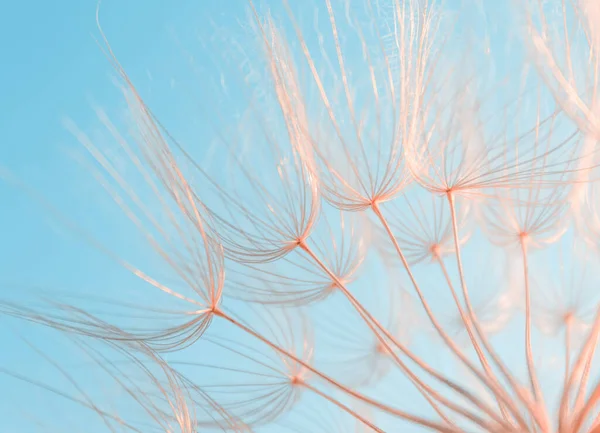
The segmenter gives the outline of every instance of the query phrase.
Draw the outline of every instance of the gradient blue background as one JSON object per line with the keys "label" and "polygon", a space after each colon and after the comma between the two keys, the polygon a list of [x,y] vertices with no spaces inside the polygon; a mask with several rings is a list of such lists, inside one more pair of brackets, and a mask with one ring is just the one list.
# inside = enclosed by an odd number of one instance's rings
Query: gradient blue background
{"label": "gradient blue background", "polygon": [[[73,118],[83,130],[95,126],[92,105],[97,103],[111,113],[123,110],[123,104],[111,78],[115,74],[94,38],[99,36],[95,20],[96,1],[66,0],[61,2],[15,1],[3,7],[0,24],[0,168],[11,171],[5,180],[13,176],[96,236],[106,240],[117,253],[142,260],[145,256],[140,238],[129,232],[122,216],[85,171],[69,155],[82,149],[62,123],[64,117]],[[198,91],[203,77],[189,71],[183,50],[192,49],[203,38],[211,39],[215,28],[235,31],[247,16],[246,1],[127,1],[105,0],[101,6],[101,24],[118,58],[142,94],[164,122],[175,129],[184,142],[193,143],[195,135],[210,130],[214,118],[202,115],[202,91],[196,101],[189,92]],[[110,260],[66,230],[34,199],[10,180],[0,183],[0,290],[19,291],[25,285],[108,296],[139,288],[139,283]],[[502,2],[488,1],[485,5],[487,12],[483,14],[474,9],[461,18],[459,28],[465,35],[480,34],[481,48],[489,43],[496,57],[506,58],[504,29],[498,27],[507,11]],[[31,375],[46,379],[51,369],[25,355],[28,349],[6,328],[0,328],[0,364],[23,368]],[[30,433],[19,426],[12,403],[43,402],[31,396],[31,388],[14,381],[0,381],[9,390],[0,392],[0,419],[4,419],[0,432]],[[43,333],[28,335],[39,347],[58,359],[69,358],[69,352],[45,339]],[[208,59],[196,59],[196,64],[213,79],[217,76]],[[42,415],[57,416],[49,407],[40,409]],[[274,13],[282,12],[279,2],[272,1]],[[448,8],[458,7],[458,1],[445,2]],[[487,22],[481,17],[491,17],[493,22]],[[509,58],[503,65],[509,70]]]}

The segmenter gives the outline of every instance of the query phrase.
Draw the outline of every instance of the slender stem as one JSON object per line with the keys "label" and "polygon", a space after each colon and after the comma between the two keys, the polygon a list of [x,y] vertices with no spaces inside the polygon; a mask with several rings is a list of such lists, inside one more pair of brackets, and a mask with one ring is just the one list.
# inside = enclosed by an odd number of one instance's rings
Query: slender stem
{"label": "slender stem", "polygon": [[370,317],[372,317],[352,295],[343,286],[340,289],[361,317],[365,323],[374,334],[377,339],[383,346],[402,371],[415,386],[434,410],[443,420],[449,424],[454,425],[441,410],[438,405],[433,399],[434,399],[450,408],[457,408],[451,402],[443,397],[432,388],[426,384],[415,374],[410,369],[396,354],[385,339],[379,333]]}
{"label": "slender stem", "polygon": [[307,383],[302,382],[301,386],[311,391],[320,396],[341,409],[378,433],[385,433],[385,432],[372,423],[352,409],[335,399],[316,388]]}
{"label": "slender stem", "polygon": [[379,219],[391,240],[402,263],[408,274],[414,288],[429,319],[444,342],[461,361],[492,393],[503,401],[511,410],[513,414],[523,428],[527,427],[526,421],[522,418],[518,409],[514,405],[510,398],[502,388],[493,374],[485,376],[469,361],[456,344],[443,329],[435,317],[413,274],[407,261],[387,221],[381,212],[377,203],[373,203],[372,208]]}
{"label": "slender stem", "polygon": [[532,320],[531,309],[531,300],[529,276],[528,254],[527,247],[527,236],[525,234],[520,236],[520,242],[522,254],[523,266],[523,274],[525,289],[525,339],[526,359],[531,388],[536,402],[543,404],[543,397],[540,388],[535,368],[531,338],[531,324]]}
{"label": "slender stem", "polygon": [[[439,254],[435,254],[434,257],[436,261],[439,265],[449,288],[458,310],[461,318],[473,347],[474,348],[482,366],[486,373],[487,377],[495,378],[488,361],[473,332],[472,325],[461,304],[455,289],[442,258],[441,258]],[[504,419],[510,422],[512,418],[509,413],[504,403],[501,401],[496,392],[493,392],[495,398]],[[493,385],[498,385],[497,379]]]}
{"label": "slender stem", "polygon": [[519,398],[527,407],[530,413],[544,432],[549,431],[549,421],[545,412],[542,416],[538,405],[532,402],[526,390],[521,387],[516,381],[510,372],[492,348],[484,333],[479,326],[478,321],[471,303],[463,269],[460,244],[458,232],[458,227],[454,195],[452,191],[448,191],[447,196],[451,214],[455,251],[459,275],[464,299],[470,319],[480,340],[492,359],[496,364],[516,393]]}
{"label": "slender stem", "polygon": [[[570,361],[571,342],[570,335],[570,329],[572,321],[569,316],[565,324],[565,365],[563,385],[563,395],[569,394]],[[569,399],[567,399],[565,404],[560,404],[559,415],[559,432],[563,432],[566,427],[566,420],[570,417]],[[578,405],[576,404],[573,411],[576,413]],[[583,404],[583,396],[581,396],[580,406]]]}
{"label": "slender stem", "polygon": [[571,323],[572,323],[570,318],[568,318],[565,327],[565,365],[563,386],[563,390],[566,390],[568,386],[569,373],[570,367],[571,337]]}
{"label": "slender stem", "polygon": [[600,413],[596,418],[589,432],[590,433],[600,433]]}
{"label": "slender stem", "polygon": [[587,360],[586,361],[581,380],[579,382],[579,388],[576,396],[575,403],[575,410],[579,409],[583,404],[585,397],[587,386],[589,380],[591,367],[593,358],[595,354],[596,348],[597,346],[594,344],[591,349]]}
{"label": "slender stem", "polygon": [[571,432],[574,433],[578,433],[582,427],[584,423],[587,416],[598,403],[600,399],[600,381],[599,381],[592,392],[587,402],[583,408],[578,412],[577,417],[573,425]]}
{"label": "slender stem", "polygon": [[[589,333],[585,343],[581,349],[578,357],[571,371],[568,383],[566,388],[563,392],[561,399],[559,414],[559,431],[562,433],[566,427],[566,422],[565,417],[570,399],[570,393],[575,381],[591,360],[595,351],[596,345],[600,331],[600,307],[596,315],[593,326]],[[575,413],[579,412],[580,408],[583,404],[585,388],[587,385],[587,376],[585,385],[581,384],[576,399]]]}
{"label": "slender stem", "polygon": [[483,411],[495,421],[504,427],[509,429],[513,426],[506,424],[506,421],[496,415],[491,409],[486,406],[475,396],[460,386],[452,382],[435,371],[428,365],[413,354],[402,344],[365,309],[360,303],[347,289],[343,283],[314,253],[303,241],[299,246],[322,268],[335,283],[352,304],[378,339],[390,352],[390,354],[409,378],[413,381],[417,381],[420,386],[424,388],[435,398],[442,403],[448,408],[462,415],[483,427],[484,421],[477,417],[467,412],[462,408],[449,400],[443,397],[419,379],[391,350],[387,342],[374,328],[372,323],[405,354],[420,367],[432,376],[463,396],[469,400],[476,406]]}
{"label": "slender stem", "polygon": [[[443,419],[447,422],[451,423],[435,403],[429,398],[428,394],[444,405],[449,409],[460,414],[484,428],[491,428],[485,421],[462,408],[443,396],[421,380],[407,365],[394,353],[385,340],[377,331],[371,322],[376,321],[353,296],[348,290],[342,287],[340,289],[352,304],[363,319],[400,367],[402,370],[417,387],[436,412]],[[494,415],[489,409],[483,407],[475,400],[474,396],[466,396],[473,402],[496,421],[501,423],[501,420]],[[385,334],[388,332],[377,322],[377,327]],[[448,385],[452,388],[460,392],[457,387],[453,385]],[[450,383],[447,379],[444,383]],[[405,347],[402,346],[401,350]]]}
{"label": "slender stem", "polygon": [[397,417],[429,428],[436,431],[444,433],[462,433],[458,429],[446,427],[446,426],[408,413],[389,406],[368,397],[342,384],[318,370],[308,363],[282,348],[265,337],[245,325],[219,309],[215,309],[213,313],[215,316],[220,317],[267,345],[272,349],[296,362],[326,382],[345,393],[359,400]]}

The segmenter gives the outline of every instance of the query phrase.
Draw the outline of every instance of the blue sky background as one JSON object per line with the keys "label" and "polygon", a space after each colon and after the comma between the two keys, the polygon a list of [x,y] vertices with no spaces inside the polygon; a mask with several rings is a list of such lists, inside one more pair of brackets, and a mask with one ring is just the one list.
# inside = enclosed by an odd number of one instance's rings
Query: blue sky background
{"label": "blue sky background", "polygon": [[[84,228],[106,242],[118,254],[150,266],[157,260],[145,251],[141,238],[132,232],[124,217],[84,168],[73,161],[73,154],[81,151],[81,147],[63,125],[64,117],[72,118],[85,132],[96,133],[98,126],[92,106],[99,105],[118,118],[125,108],[112,79],[115,73],[93,38],[99,36],[95,20],[96,1],[68,0],[62,2],[28,1],[11,1],[0,16],[0,52],[3,60],[0,69],[0,170],[5,169],[26,185]],[[246,2],[241,0],[219,1],[181,0],[177,2],[133,0],[129,1],[105,0],[101,7],[101,23],[115,53],[142,94],[161,120],[175,131],[185,144],[194,146],[200,156],[208,150],[208,144],[197,138],[214,133],[213,126],[222,126],[232,119],[218,119],[213,108],[224,105],[225,101],[216,100],[219,89],[211,93],[210,83],[218,83],[220,75],[210,57],[218,58],[225,53],[211,48],[199,50],[203,41],[214,42],[214,46],[225,46],[221,31],[243,36],[239,22],[247,18]],[[94,295],[139,297],[140,282],[63,227],[37,202],[9,181],[0,184],[2,238],[0,242],[0,289],[26,296],[25,287],[32,286]],[[505,50],[506,32],[501,26],[508,11],[500,2],[485,2],[487,22],[474,8],[462,18],[458,27],[461,34],[482,34],[478,40],[484,47],[488,42],[499,61],[499,75],[509,69],[514,52]],[[25,402],[42,405],[44,394],[40,391],[38,399],[26,385],[0,377],[0,389],[7,385],[10,391],[0,393],[0,432],[25,433],[46,430],[22,425],[14,407]],[[61,383],[46,363],[38,363],[9,327],[0,327],[0,364],[26,369],[27,374]],[[23,330],[38,347],[58,359],[68,359],[76,352],[42,332]],[[60,412],[49,406],[40,408],[42,415],[53,417]],[[233,96],[225,102],[242,107],[244,101]],[[195,71],[186,57],[186,50],[194,56]],[[298,7],[298,12],[310,18],[310,11]],[[458,8],[458,1],[448,1],[448,8]],[[273,6],[274,14],[281,12],[280,6]],[[236,109],[227,114],[234,119]]]}
{"label": "blue sky background", "polygon": [[[55,3],[42,1],[12,2],[4,6],[0,22],[0,51],[4,57],[0,75],[0,166],[72,219],[123,255],[138,257],[145,249],[111,201],[70,155],[81,150],[81,146],[63,126],[63,117],[71,117],[86,133],[96,125],[92,104],[101,105],[111,116],[124,108],[113,81],[114,72],[94,39],[99,37],[95,19],[96,1],[79,0]],[[120,295],[140,289],[139,283],[110,260],[67,230],[38,203],[9,181],[0,183],[2,240],[0,251],[0,283],[3,293],[11,292],[21,299],[28,299],[24,290],[27,286],[105,296]],[[102,25],[116,52],[135,81],[147,95],[153,88],[171,90],[173,58],[181,61],[181,53],[175,47],[172,29],[185,29],[190,34],[197,28],[203,29],[208,15],[216,22],[226,21],[234,11],[244,13],[244,1],[230,2],[227,7],[219,2],[180,1],[175,8],[171,2],[137,0],[132,2],[104,1],[101,10]],[[27,433],[38,431],[105,431],[94,415],[36,388],[3,376],[0,381],[3,391],[0,400],[1,432]],[[0,365],[69,392],[77,394],[54,369],[26,346],[13,330],[14,322],[4,320],[0,330],[3,347],[0,353]],[[70,369],[86,389],[98,391],[97,397],[104,401],[114,389],[102,389],[102,376],[86,375],[72,367],[86,360],[79,351],[52,333],[19,326],[19,332],[47,354]],[[39,426],[27,416],[27,410],[49,424]],[[160,104],[161,98],[155,97],[153,102]]]}

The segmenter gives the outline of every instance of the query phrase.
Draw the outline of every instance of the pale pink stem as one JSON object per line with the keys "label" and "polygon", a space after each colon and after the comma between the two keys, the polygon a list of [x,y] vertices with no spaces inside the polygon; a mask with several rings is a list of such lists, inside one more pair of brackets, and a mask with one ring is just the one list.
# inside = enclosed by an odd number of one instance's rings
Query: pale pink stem
{"label": "pale pink stem", "polygon": [[545,432],[549,430],[549,421],[546,414],[541,414],[538,405],[534,404],[528,394],[527,390],[520,386],[495,352],[480,327],[470,300],[463,269],[457,220],[454,196],[452,191],[448,191],[447,196],[451,213],[454,240],[455,252],[458,270],[465,302],[471,321],[480,340],[492,359],[496,364],[516,393],[519,398],[527,407],[530,413],[535,419],[535,420]]}
{"label": "pale pink stem", "polygon": [[[580,376],[580,372],[586,367],[588,362],[591,362],[600,331],[600,307],[597,312],[594,324],[583,347],[581,349],[578,358],[571,371],[568,383],[566,389],[563,390],[559,413],[559,431],[563,432],[566,427],[566,417],[565,417],[570,399],[570,392],[577,377]],[[574,412],[577,413],[582,404],[585,389],[580,385],[577,399],[580,403],[576,405]],[[586,379],[586,386],[587,384],[587,377]]]}
{"label": "pale pink stem", "polygon": [[311,391],[325,399],[364,424],[369,427],[373,430],[379,433],[386,433],[362,416],[342,403],[307,383],[302,382],[301,386]]}
{"label": "pale pink stem", "polygon": [[224,319],[265,344],[272,349],[296,362],[326,382],[345,393],[359,400],[397,417],[429,428],[433,430],[445,433],[461,433],[461,431],[423,418],[412,415],[408,413],[389,406],[370,398],[342,384],[318,370],[311,365],[296,356],[245,325],[227,314],[221,310],[215,309],[213,314]]}
{"label": "pale pink stem", "polygon": [[[420,288],[401,249],[387,221],[378,207],[377,203],[373,203],[372,207],[382,224],[392,242],[399,257],[404,267],[408,274],[413,286],[430,321],[444,342],[469,370],[496,396],[504,402],[511,410],[521,426],[526,428],[527,424],[521,416],[518,409],[514,405],[510,398],[499,384],[492,372],[486,377],[472,364],[456,344],[443,329],[437,320]],[[459,306],[459,311],[463,310]]]}
{"label": "pale pink stem", "polygon": [[531,387],[535,400],[543,406],[543,396],[539,384],[535,368],[531,338],[531,324],[532,320],[531,313],[531,302],[529,276],[528,254],[526,241],[527,243],[526,235],[519,236],[522,253],[523,267],[523,273],[525,288],[525,339],[526,359]]}
{"label": "pale pink stem", "polygon": [[599,414],[594,421],[591,428],[590,429],[589,433],[600,433],[600,414]]}
{"label": "pale pink stem", "polygon": [[[472,326],[461,304],[455,289],[442,258],[436,253],[434,257],[440,267],[449,288],[458,310],[461,318],[473,347],[475,350],[482,366],[486,373],[487,377],[494,379],[494,388],[493,393],[503,416],[506,421],[511,422],[512,418],[507,409],[504,403],[503,404],[498,396],[497,387],[501,393],[503,390],[499,385],[481,347],[480,346],[473,332]],[[523,423],[522,427],[526,427],[523,419]]]}
{"label": "pale pink stem", "polygon": [[[569,385],[570,357],[571,344],[570,333],[571,319],[568,318],[565,325],[565,366],[563,386],[563,395],[568,392]],[[559,411],[559,432],[563,432],[566,427],[566,420],[568,420],[570,416],[569,400],[566,405],[561,404]],[[573,409],[574,414],[579,409],[576,404]],[[581,396],[580,406],[583,405],[583,396]]]}
{"label": "pale pink stem", "polygon": [[570,432],[571,433],[578,433],[582,426],[585,420],[588,415],[598,403],[600,399],[600,382],[598,382],[591,394],[590,397],[584,407],[578,412],[577,417]]}
{"label": "pale pink stem", "polygon": [[[372,321],[386,336],[390,334],[368,312],[353,296],[346,288],[342,287],[340,289],[345,295],[355,308],[361,317],[388,351],[390,355],[396,362],[421,393],[436,412],[444,420],[452,424],[435,403],[428,397],[430,395],[448,408],[464,416],[484,428],[491,428],[482,419],[471,414],[444,397],[422,381],[419,377],[408,368],[392,350],[384,339],[374,327]],[[500,420],[495,418],[495,414],[490,412],[487,414],[499,422]],[[475,399],[471,398],[472,402],[479,406]],[[455,389],[454,385],[447,385]]]}
{"label": "pale pink stem", "polygon": [[565,366],[563,386],[563,390],[566,390],[568,386],[569,373],[570,367],[571,337],[571,320],[570,318],[566,320],[565,329]]}
{"label": "pale pink stem", "polygon": [[384,347],[388,353],[404,373],[415,386],[437,414],[446,422],[451,425],[455,425],[442,411],[432,397],[442,404],[450,408],[457,408],[451,402],[443,397],[432,388],[427,385],[415,374],[405,364],[394,352],[387,342],[379,333],[370,319],[368,313],[356,299],[342,286],[340,289],[351,303],[365,323],[374,334],[378,340]]}
{"label": "pale pink stem", "polygon": [[593,358],[596,350],[596,344],[594,344],[591,349],[587,360],[586,361],[584,369],[581,380],[579,382],[579,388],[576,396],[574,408],[577,410],[583,406],[586,392],[587,386],[589,380],[591,367]]}
{"label": "pale pink stem", "polygon": [[377,338],[388,350],[400,367],[411,380],[417,381],[420,386],[425,388],[431,395],[450,409],[470,419],[476,423],[482,426],[482,420],[466,412],[461,408],[450,401],[444,398],[419,379],[393,352],[387,343],[377,331],[370,322],[371,322],[407,356],[424,370],[435,378],[462,395],[468,399],[480,409],[497,422],[507,428],[512,427],[499,417],[468,391],[450,381],[436,372],[428,365],[413,354],[403,345],[362,306],[347,289],[343,283],[314,253],[303,241],[299,245],[328,275],[336,284],[356,309]]}

